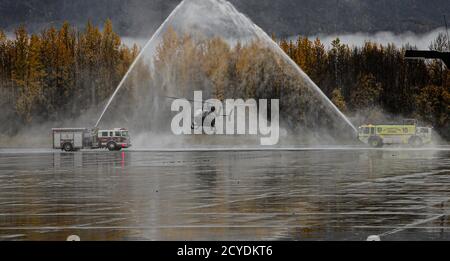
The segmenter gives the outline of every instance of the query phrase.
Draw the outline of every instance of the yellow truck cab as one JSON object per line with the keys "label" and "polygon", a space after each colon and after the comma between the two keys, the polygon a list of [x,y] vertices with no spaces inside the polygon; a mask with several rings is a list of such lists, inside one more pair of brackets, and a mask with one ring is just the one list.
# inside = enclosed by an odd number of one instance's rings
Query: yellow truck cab
{"label": "yellow truck cab", "polygon": [[412,119],[408,119],[399,125],[375,125],[369,124],[360,126],[358,132],[358,139],[362,142],[376,148],[383,147],[384,145],[399,144],[408,144],[414,147],[419,147],[432,142],[432,128],[428,127],[419,127],[416,120]]}

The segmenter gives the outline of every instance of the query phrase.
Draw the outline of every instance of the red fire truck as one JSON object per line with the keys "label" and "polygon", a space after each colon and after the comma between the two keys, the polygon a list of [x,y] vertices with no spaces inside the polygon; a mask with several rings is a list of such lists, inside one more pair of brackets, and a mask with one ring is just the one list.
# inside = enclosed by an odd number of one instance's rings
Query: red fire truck
{"label": "red fire truck", "polygon": [[111,151],[117,151],[122,149],[131,147],[131,141],[128,130],[124,128],[118,128],[105,130],[81,128],[56,128],[52,129],[53,143],[53,149],[60,149],[68,152],[71,151],[76,151],[82,149],[97,149],[106,148]]}

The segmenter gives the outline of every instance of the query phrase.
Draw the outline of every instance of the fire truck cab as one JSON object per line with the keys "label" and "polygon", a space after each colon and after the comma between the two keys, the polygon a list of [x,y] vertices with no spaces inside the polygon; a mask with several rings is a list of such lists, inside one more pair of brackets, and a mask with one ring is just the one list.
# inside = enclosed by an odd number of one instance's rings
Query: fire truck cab
{"label": "fire truck cab", "polygon": [[116,129],[104,130],[98,130],[97,133],[96,138],[98,143],[98,147],[101,148],[106,148],[111,151],[120,150],[124,148],[128,148],[131,147],[131,143],[130,139],[129,132],[127,129],[123,128],[114,128]]}

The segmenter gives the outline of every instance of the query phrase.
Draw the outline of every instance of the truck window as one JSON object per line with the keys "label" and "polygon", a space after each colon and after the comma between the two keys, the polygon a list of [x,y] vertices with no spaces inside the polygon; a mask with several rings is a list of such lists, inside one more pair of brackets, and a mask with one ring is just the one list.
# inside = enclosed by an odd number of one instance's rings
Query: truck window
{"label": "truck window", "polygon": [[377,132],[380,133],[384,130],[383,129],[379,127],[378,129],[377,127]]}
{"label": "truck window", "polygon": [[108,132],[102,132],[102,137],[107,137],[108,136]]}
{"label": "truck window", "polygon": [[122,134],[118,131],[115,132],[115,137],[120,137],[121,135]]}
{"label": "truck window", "polygon": [[372,127],[370,129],[371,134],[374,135],[375,133],[375,129],[376,128]]}
{"label": "truck window", "polygon": [[128,131],[122,131],[122,137],[128,137]]}
{"label": "truck window", "polygon": [[424,133],[425,134],[429,133],[429,130],[425,128],[423,129],[421,129],[421,133]]}
{"label": "truck window", "polygon": [[364,134],[370,134],[370,129],[366,127],[365,129],[364,127]]}
{"label": "truck window", "polygon": [[113,137],[113,132],[110,132],[110,137]]}

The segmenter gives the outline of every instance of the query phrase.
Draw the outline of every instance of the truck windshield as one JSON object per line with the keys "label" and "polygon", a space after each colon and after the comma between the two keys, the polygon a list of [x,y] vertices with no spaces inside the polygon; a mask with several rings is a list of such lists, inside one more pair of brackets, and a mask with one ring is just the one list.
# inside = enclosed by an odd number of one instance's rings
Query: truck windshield
{"label": "truck windshield", "polygon": [[128,131],[122,131],[122,137],[128,137]]}

